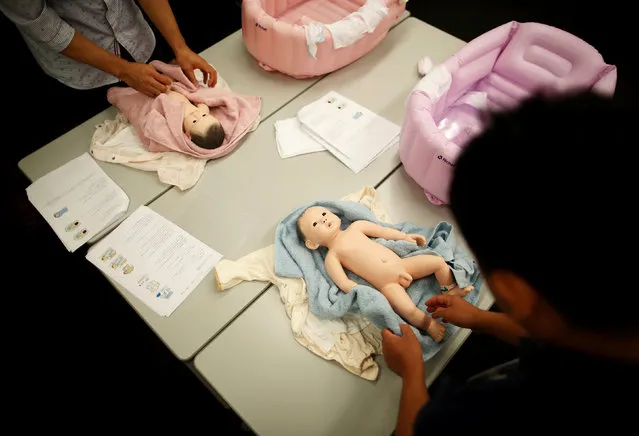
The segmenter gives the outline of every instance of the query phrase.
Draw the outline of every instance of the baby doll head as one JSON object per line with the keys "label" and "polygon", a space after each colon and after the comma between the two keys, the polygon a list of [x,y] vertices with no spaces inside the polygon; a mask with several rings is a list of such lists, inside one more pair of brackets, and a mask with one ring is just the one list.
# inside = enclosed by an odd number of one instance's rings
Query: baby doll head
{"label": "baby doll head", "polygon": [[225,137],[225,133],[218,119],[210,115],[208,106],[202,104],[198,104],[197,109],[184,117],[184,131],[195,144],[202,148],[209,149],[215,149],[222,145]]}
{"label": "baby doll head", "polygon": [[321,246],[326,246],[340,233],[341,219],[326,208],[319,206],[314,206],[305,210],[300,216],[297,221],[297,230],[298,236],[305,244],[310,249],[316,249]]}

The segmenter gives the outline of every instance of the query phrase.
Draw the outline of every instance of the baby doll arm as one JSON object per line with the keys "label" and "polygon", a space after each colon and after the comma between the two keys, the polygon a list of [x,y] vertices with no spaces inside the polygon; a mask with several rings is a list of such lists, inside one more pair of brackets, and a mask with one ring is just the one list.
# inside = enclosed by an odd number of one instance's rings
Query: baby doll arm
{"label": "baby doll arm", "polygon": [[364,220],[359,220],[351,225],[354,226],[366,235],[370,237],[381,238],[389,240],[405,240],[410,242],[414,242],[421,246],[425,244],[425,239],[423,236],[415,234],[407,234],[398,230],[376,224],[372,222]]}
{"label": "baby doll arm", "polygon": [[337,256],[329,252],[327,256],[325,261],[325,265],[327,272],[330,277],[334,282],[343,292],[347,293],[353,288],[358,285],[357,283],[349,279],[344,270]]}

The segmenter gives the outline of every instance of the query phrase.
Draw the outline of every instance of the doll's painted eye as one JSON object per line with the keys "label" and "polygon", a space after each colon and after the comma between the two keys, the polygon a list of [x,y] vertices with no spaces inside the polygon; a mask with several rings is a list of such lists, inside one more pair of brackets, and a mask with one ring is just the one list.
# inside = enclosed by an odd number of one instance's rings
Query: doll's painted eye
{"label": "doll's painted eye", "polygon": [[313,225],[314,228],[317,224],[317,222],[314,222]]}
{"label": "doll's painted eye", "polygon": [[326,212],[324,212],[323,211],[322,216],[325,216],[326,214]]}
{"label": "doll's painted eye", "polygon": [[205,117],[206,115],[207,114],[202,114],[202,117]]}
{"label": "doll's painted eye", "polygon": [[196,119],[195,121],[194,119],[192,123],[196,123]]}

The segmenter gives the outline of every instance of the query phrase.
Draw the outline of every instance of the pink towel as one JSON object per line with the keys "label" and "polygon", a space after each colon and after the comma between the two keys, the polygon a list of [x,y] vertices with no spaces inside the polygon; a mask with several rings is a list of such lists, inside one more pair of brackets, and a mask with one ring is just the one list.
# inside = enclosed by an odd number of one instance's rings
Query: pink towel
{"label": "pink towel", "polygon": [[209,106],[211,115],[219,120],[225,132],[225,139],[221,146],[211,150],[202,148],[193,143],[183,131],[183,103],[162,94],[154,98],[149,97],[129,87],[111,87],[107,93],[107,100],[122,112],[135,128],[144,146],[151,152],[175,151],[205,159],[218,158],[231,152],[238,144],[240,140],[258,120],[261,107],[261,97],[238,95],[220,86],[209,88],[201,85],[195,86],[188,79],[179,66],[166,64],[159,61],[152,61],[151,65],[159,71],[175,80],[170,86],[172,90],[183,94],[194,104],[202,103]]}

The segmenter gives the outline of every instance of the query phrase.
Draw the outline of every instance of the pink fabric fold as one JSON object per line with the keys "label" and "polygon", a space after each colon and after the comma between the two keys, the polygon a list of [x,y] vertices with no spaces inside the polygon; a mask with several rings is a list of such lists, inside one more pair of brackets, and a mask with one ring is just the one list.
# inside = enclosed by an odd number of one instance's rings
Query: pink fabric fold
{"label": "pink fabric fold", "polygon": [[261,97],[239,95],[220,85],[210,88],[201,85],[195,86],[188,79],[179,66],[166,64],[159,61],[149,63],[160,72],[172,78],[174,82],[170,85],[171,89],[184,95],[194,104],[202,103],[209,106],[211,115],[219,120],[225,132],[225,140],[221,146],[213,150],[204,149],[193,143],[183,131],[183,103],[170,98],[165,94],[161,94],[153,99],[129,87],[112,87],[107,92],[107,100],[123,113],[136,130],[144,146],[151,152],[159,152],[174,151],[205,159],[212,159],[226,155],[236,148],[242,138],[258,120],[261,108]]}

